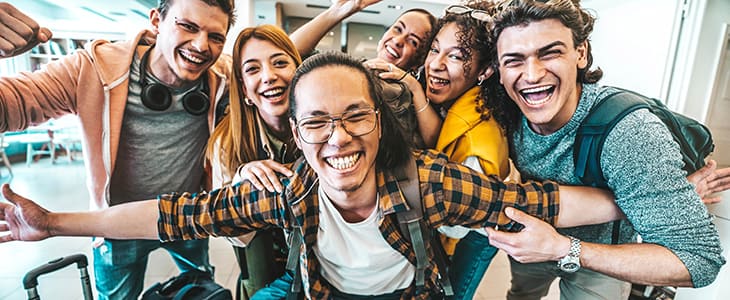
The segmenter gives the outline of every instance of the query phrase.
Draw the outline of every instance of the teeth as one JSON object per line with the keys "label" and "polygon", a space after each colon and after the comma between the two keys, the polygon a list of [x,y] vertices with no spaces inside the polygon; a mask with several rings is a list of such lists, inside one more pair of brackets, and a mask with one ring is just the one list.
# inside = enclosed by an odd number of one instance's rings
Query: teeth
{"label": "teeth", "polygon": [[431,77],[430,76],[429,80],[434,83],[445,84],[446,84],[450,81],[447,80]]}
{"label": "teeth", "polygon": [[522,90],[520,93],[528,104],[533,105],[540,105],[546,103],[550,99],[551,91],[553,87],[551,86],[544,86]]}
{"label": "teeth", "polygon": [[194,63],[199,64],[201,64],[206,60],[198,58],[189,54],[189,53],[182,51],[178,52],[186,59]]}
{"label": "teeth", "polygon": [[535,93],[545,91],[550,89],[552,87],[550,86],[542,86],[544,87],[539,87],[523,90],[522,93]]}
{"label": "teeth", "polygon": [[359,158],[360,155],[361,154],[357,153],[352,155],[344,157],[328,158],[326,160],[332,167],[339,170],[346,169],[351,167],[356,163]]}
{"label": "teeth", "polygon": [[399,58],[400,56],[395,50],[390,47],[386,45],[386,48],[385,46],[386,51],[396,58]]}
{"label": "teeth", "polygon": [[268,97],[272,97],[281,95],[286,90],[283,88],[273,88],[275,89],[268,90],[262,93],[263,96]]}

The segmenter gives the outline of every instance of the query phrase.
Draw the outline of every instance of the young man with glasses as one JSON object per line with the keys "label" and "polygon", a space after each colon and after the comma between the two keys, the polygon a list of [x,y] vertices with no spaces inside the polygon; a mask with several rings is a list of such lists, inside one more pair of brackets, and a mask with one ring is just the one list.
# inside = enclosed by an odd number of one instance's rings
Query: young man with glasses
{"label": "young man with glasses", "polygon": [[[304,158],[293,164],[294,175],[281,181],[286,185],[284,193],[255,190],[248,181],[207,193],[162,195],[156,200],[130,202],[98,211],[71,213],[53,213],[12,192],[7,185],[3,186],[3,196],[13,203],[0,203],[0,220],[8,223],[0,227],[0,242],[19,240],[33,241],[60,235],[98,235],[116,238],[140,238],[169,240],[188,240],[220,235],[235,236],[274,226],[301,232],[300,272],[305,297],[311,299],[328,299],[344,297],[372,297],[376,299],[431,299],[439,297],[438,269],[430,263],[425,270],[425,289],[415,291],[415,255],[411,244],[400,231],[395,213],[408,208],[393,170],[404,167],[407,162],[415,159],[425,222],[431,229],[442,225],[497,226],[505,230],[517,230],[517,224],[507,221],[504,211],[519,209],[557,226],[573,226],[613,220],[621,216],[608,193],[586,187],[560,187],[550,182],[518,184],[507,184],[496,178],[479,174],[461,165],[447,162],[445,155],[429,150],[411,152],[392,114],[382,102],[382,95],[374,75],[357,60],[341,53],[325,53],[309,59],[300,66],[290,85],[291,121],[296,143],[304,153]],[[585,214],[589,207],[594,214]]]}
{"label": "young man with glasses", "polygon": [[[226,58],[219,60],[228,30],[234,21],[233,0],[163,0],[150,13],[150,30],[141,30],[133,40],[113,43],[101,40],[94,41],[81,50],[48,64],[43,70],[0,78],[0,102],[4,116],[0,121],[0,130],[16,131],[67,114],[76,114],[79,118],[84,136],[83,149],[92,211],[151,197],[172,189],[194,191],[204,188],[206,176],[203,166],[203,154],[214,120],[215,105],[225,94],[231,60]],[[144,240],[118,240],[95,238],[93,259],[96,287],[100,299],[135,299],[142,291],[148,254],[158,248],[166,249],[180,269],[210,268],[207,240],[166,242]],[[0,2],[0,47],[5,57],[19,54],[50,38],[51,33],[11,5]],[[132,222],[118,224],[123,227]]]}

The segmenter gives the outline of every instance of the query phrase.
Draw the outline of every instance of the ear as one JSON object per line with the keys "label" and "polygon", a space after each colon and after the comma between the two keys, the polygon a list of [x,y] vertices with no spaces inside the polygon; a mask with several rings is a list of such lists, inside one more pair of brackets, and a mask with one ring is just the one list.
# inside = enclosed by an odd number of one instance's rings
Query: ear
{"label": "ear", "polygon": [[159,34],[159,24],[161,21],[161,16],[158,9],[154,8],[150,11],[149,16],[150,22],[152,26],[152,30],[155,34]]}
{"label": "ear", "polygon": [[589,47],[588,42],[589,41],[585,40],[576,47],[576,51],[578,55],[577,60],[577,65],[578,69],[584,69],[587,67],[588,61],[588,55]]}
{"label": "ear", "polygon": [[478,77],[479,80],[482,81],[489,79],[494,73],[494,69],[490,66],[491,67],[487,67],[483,72],[482,71]]}
{"label": "ear", "polygon": [[302,148],[300,144],[300,137],[299,139],[297,128],[295,123],[293,119],[289,118],[290,126],[294,140],[299,150],[302,150]]}

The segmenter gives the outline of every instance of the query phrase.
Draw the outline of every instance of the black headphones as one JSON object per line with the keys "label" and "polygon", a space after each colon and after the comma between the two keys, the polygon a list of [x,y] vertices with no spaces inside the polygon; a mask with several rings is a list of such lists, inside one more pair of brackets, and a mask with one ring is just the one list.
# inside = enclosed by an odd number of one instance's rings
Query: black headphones
{"label": "black headphones", "polygon": [[[140,64],[140,83],[142,90],[140,95],[143,105],[148,108],[157,111],[163,111],[169,108],[172,103],[172,98],[170,90],[167,86],[157,83],[148,83],[145,79],[147,74],[146,70],[149,54],[154,45],[152,45],[142,56]],[[182,103],[185,110],[192,115],[199,116],[204,114],[208,111],[210,103],[208,95],[207,71],[200,77],[203,82],[203,86],[202,90],[196,89],[185,94],[182,98]]]}

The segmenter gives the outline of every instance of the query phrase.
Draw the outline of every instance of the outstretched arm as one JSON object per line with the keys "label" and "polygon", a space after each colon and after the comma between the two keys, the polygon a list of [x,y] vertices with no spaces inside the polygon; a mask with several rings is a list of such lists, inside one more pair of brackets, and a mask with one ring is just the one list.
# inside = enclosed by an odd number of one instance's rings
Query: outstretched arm
{"label": "outstretched arm", "polygon": [[337,0],[326,10],[318,15],[313,19],[302,26],[290,35],[290,38],[294,43],[299,53],[303,55],[311,53],[322,38],[336,25],[346,18],[359,11],[373,4],[380,2],[382,0]]}
{"label": "outstretched arm", "polygon": [[5,221],[5,224],[0,224],[0,243],[14,240],[33,241],[41,240],[54,236],[101,236],[110,238],[131,239],[158,239],[157,222],[159,212],[156,200],[152,200],[128,203],[100,210],[84,212],[64,213],[53,213],[43,208],[32,201],[14,193],[7,184],[3,184],[2,189],[2,194],[9,203],[0,203],[0,221]]}
{"label": "outstretched arm", "polygon": [[24,53],[38,44],[46,42],[52,37],[52,33],[48,28],[40,27],[36,21],[29,17],[9,3],[3,2],[0,5],[0,58],[7,58]]}
{"label": "outstretched arm", "polygon": [[[692,286],[690,274],[680,259],[668,249],[659,245],[646,243],[636,244],[609,245],[581,242],[581,249],[580,260],[582,267],[623,280],[641,284],[656,285],[685,286]],[[485,228],[489,236],[490,244],[502,250],[519,262],[524,263],[530,263],[550,261],[556,261],[569,254],[570,244],[570,239],[560,234],[551,226],[545,222],[512,208],[508,208],[505,212],[509,218],[526,226],[522,231],[514,233],[498,231],[491,228]]]}

